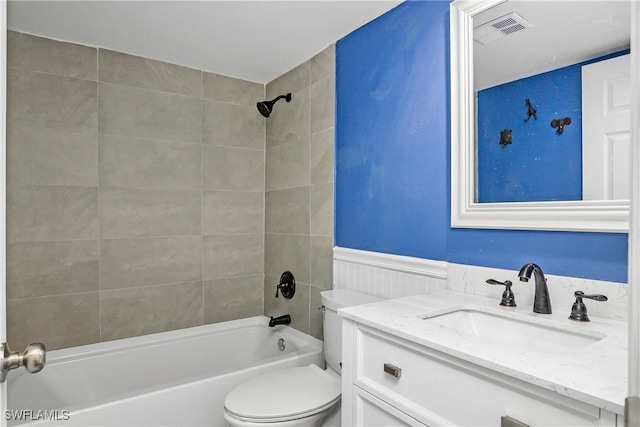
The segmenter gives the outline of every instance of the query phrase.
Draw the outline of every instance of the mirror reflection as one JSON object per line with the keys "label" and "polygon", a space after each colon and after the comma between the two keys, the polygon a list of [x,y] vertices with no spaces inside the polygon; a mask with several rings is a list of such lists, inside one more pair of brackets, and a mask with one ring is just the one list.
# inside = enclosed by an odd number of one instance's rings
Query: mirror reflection
{"label": "mirror reflection", "polygon": [[509,0],[474,16],[474,41],[473,45],[474,87],[476,98],[476,202],[568,201],[585,200],[628,200],[629,188],[630,69],[629,56],[630,32],[630,1],[559,1],[549,2]]}

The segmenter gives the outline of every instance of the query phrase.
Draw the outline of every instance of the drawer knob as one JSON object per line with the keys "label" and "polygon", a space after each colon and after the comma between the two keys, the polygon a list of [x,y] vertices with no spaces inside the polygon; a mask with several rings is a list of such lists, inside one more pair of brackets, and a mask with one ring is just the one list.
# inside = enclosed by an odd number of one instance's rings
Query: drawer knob
{"label": "drawer knob", "polygon": [[384,366],[384,372],[385,372],[392,375],[396,378],[400,378],[402,373],[402,369],[396,366],[389,363],[385,363]]}

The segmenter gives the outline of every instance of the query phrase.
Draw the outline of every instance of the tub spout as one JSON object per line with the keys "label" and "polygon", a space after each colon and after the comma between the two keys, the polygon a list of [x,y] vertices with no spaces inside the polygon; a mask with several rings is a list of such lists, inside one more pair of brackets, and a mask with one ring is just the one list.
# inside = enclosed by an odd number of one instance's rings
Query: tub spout
{"label": "tub spout", "polygon": [[277,325],[290,325],[291,322],[291,318],[289,314],[287,314],[277,317],[270,316],[269,327],[274,327]]}

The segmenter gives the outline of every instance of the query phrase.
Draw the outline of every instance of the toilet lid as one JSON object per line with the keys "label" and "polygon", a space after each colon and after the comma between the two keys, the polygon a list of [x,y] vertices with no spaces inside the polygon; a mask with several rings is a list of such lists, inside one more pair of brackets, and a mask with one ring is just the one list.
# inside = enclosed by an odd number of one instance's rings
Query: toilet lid
{"label": "toilet lid", "polygon": [[280,370],[258,376],[243,383],[236,387],[226,396],[225,403],[226,411],[237,418],[248,420],[278,420],[293,419],[314,414],[331,406],[340,398],[341,390],[340,381],[328,374],[317,366],[313,364],[305,367],[297,367]]}

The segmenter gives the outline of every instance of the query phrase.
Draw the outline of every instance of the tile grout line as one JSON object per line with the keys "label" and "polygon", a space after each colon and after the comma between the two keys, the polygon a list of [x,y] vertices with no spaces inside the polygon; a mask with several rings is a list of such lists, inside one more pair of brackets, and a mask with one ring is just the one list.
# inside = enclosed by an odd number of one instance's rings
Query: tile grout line
{"label": "tile grout line", "polygon": [[97,199],[98,243],[98,322],[99,342],[103,342],[102,311],[101,272],[101,264],[102,252],[101,248],[102,238],[100,215],[100,133],[99,129],[100,121],[100,101],[99,103],[100,95],[100,70],[99,66],[100,50],[98,47],[96,50],[96,113],[97,117],[96,121],[97,161]]}
{"label": "tile grout line", "polygon": [[[266,221],[267,209],[266,204],[267,182],[267,122],[266,118],[262,118],[263,128],[263,156],[264,166],[262,200],[263,204],[262,215],[262,223],[263,227],[262,232],[262,253],[263,257],[262,268],[262,281],[261,285],[262,291],[261,293],[263,302],[262,307],[262,314],[266,316],[266,301],[265,297],[266,287],[266,264],[267,260],[266,251]],[[266,82],[263,86],[262,97],[264,99],[266,98],[267,84]]]}
{"label": "tile grout line", "polygon": [[202,311],[202,325],[206,324],[205,309],[205,268],[204,227],[204,184],[203,180],[204,168],[204,116],[204,72],[201,70],[200,83],[200,162],[200,224],[201,258],[201,281]]}
{"label": "tile grout line", "polygon": [[309,83],[308,90],[309,94],[308,99],[308,111],[309,117],[308,130],[308,161],[307,168],[309,180],[308,192],[309,200],[309,211],[308,223],[309,227],[308,232],[309,247],[308,258],[308,268],[309,286],[307,306],[308,310],[307,327],[307,332],[311,334],[311,295],[313,291],[311,272],[311,264],[312,260],[311,251],[311,223],[313,214],[312,209],[312,177],[311,167],[312,159],[312,108],[312,81],[312,61],[309,59],[309,66],[308,70],[309,74]]}

